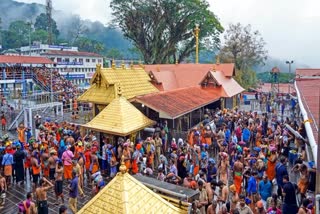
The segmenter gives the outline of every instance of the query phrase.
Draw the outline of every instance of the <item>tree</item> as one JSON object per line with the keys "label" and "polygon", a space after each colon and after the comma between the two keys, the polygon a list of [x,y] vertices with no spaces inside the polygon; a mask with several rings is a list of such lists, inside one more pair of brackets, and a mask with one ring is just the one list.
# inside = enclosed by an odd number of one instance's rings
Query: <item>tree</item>
{"label": "tree", "polygon": [[256,72],[252,70],[237,70],[236,73],[235,79],[243,88],[247,89],[252,88],[256,88],[257,86],[257,81]]}
{"label": "tree", "polygon": [[[34,26],[35,30],[43,30],[48,32],[48,18],[46,14],[44,13],[42,13],[38,16],[37,17]],[[60,33],[57,27],[57,25],[54,19],[51,18],[52,34],[53,34],[55,38],[59,38],[58,37]]]}
{"label": "tree", "polygon": [[18,48],[19,48],[22,46],[28,45],[29,41],[29,33],[30,27],[28,24],[28,23],[21,21],[15,21],[10,23],[8,30],[3,31],[3,45],[5,49]]}
{"label": "tree", "polygon": [[251,25],[243,26],[239,23],[235,24],[230,24],[228,29],[226,31],[224,37],[225,42],[220,52],[221,57],[222,61],[231,61],[235,63],[237,70],[247,70],[253,67],[254,65],[263,64],[267,58],[267,51],[265,48],[265,42],[258,31],[252,31]]}
{"label": "tree", "polygon": [[101,43],[95,40],[90,39],[86,37],[81,37],[77,39],[77,41],[73,44],[77,46],[78,46],[81,51],[85,51],[98,53],[101,54],[104,50],[104,45]]}
{"label": "tree", "polygon": [[106,54],[107,57],[110,58],[115,59],[119,59],[123,58],[123,56],[121,52],[116,48],[112,48],[108,50]]}
{"label": "tree", "polygon": [[44,30],[40,29],[41,30],[37,30],[31,33],[31,40],[33,41],[37,41],[42,43],[46,43],[48,39],[48,32]]}
{"label": "tree", "polygon": [[194,1],[186,0],[143,0],[139,1],[125,0],[112,0],[110,6],[113,10],[114,21],[123,32],[125,37],[131,40],[136,48],[140,50],[144,58],[144,61],[149,64],[162,63],[175,60],[176,54],[178,54],[178,60],[182,61],[195,51],[195,39],[193,34],[193,30],[196,23],[199,24],[200,30],[199,40],[202,41],[206,38],[211,38],[217,45],[219,42],[219,36],[223,29],[215,14],[209,10],[209,3],[205,0],[198,0]]}

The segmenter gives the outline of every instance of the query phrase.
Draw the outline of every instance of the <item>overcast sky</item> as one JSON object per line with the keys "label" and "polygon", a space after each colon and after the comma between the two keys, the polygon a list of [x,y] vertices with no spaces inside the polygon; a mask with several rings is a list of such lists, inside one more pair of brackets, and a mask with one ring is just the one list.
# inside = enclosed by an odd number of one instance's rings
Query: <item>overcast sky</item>
{"label": "overcast sky", "polygon": [[[318,0],[224,0],[208,0],[211,6],[212,11],[216,14],[225,28],[231,23],[239,22],[245,25],[250,23],[253,28],[259,30],[267,43],[267,47],[270,56],[276,57],[285,60],[294,60],[312,67],[320,68],[320,61],[318,57],[320,50],[320,1]],[[109,7],[110,0],[89,0],[85,1],[75,0],[52,0],[54,9],[79,14],[83,19],[98,20],[104,23],[109,23],[111,11]],[[29,2],[45,3],[45,0],[17,0],[23,2]]]}

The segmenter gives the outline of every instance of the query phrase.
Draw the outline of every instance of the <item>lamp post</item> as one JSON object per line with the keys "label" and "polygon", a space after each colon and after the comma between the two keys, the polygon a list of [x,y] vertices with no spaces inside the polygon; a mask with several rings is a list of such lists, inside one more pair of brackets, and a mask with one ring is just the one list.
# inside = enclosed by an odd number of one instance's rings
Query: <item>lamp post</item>
{"label": "lamp post", "polygon": [[[290,65],[289,66],[289,76],[291,73],[291,64],[295,63],[294,62],[293,60],[289,61],[287,59],[286,64]],[[290,82],[288,86],[289,91],[288,91],[290,95]]]}
{"label": "lamp post", "polygon": [[199,33],[200,31],[199,24],[196,24],[195,27],[194,31],[194,35],[196,39],[196,64],[200,63],[199,62]]}

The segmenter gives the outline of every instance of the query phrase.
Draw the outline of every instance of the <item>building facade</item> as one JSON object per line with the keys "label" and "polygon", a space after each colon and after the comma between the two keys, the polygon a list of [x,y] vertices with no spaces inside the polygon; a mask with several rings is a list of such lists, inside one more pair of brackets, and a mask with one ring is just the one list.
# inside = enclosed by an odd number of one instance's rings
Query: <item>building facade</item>
{"label": "building facade", "polygon": [[78,51],[78,47],[70,47],[58,45],[53,45],[39,44],[28,47],[21,47],[21,54],[23,55],[40,56],[48,58],[54,62],[54,68],[62,75],[69,80],[81,87],[85,88],[89,86],[90,80],[95,72],[96,64],[103,64],[103,57],[100,55],[95,53],[85,52]]}

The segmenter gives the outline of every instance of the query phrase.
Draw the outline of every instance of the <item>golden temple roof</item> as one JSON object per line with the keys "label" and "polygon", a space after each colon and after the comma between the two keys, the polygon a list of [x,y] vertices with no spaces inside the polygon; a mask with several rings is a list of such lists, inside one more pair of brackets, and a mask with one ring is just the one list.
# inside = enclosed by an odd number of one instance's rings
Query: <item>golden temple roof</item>
{"label": "golden temple roof", "polygon": [[123,94],[122,94],[126,99],[130,99],[136,96],[157,92],[158,90],[151,82],[149,75],[141,68],[135,68],[131,65],[129,69],[123,66],[120,68],[116,68],[114,65],[110,68],[101,68],[101,65],[97,65],[96,72],[91,80],[91,87],[77,99],[81,102],[90,102],[98,104],[107,104],[111,102],[115,97],[113,92],[114,90],[115,84],[120,83],[122,88]]}
{"label": "golden temple roof", "polygon": [[120,168],[120,172],[93,198],[77,213],[80,214],[108,214],[106,213],[115,214],[147,214],[151,213],[156,214],[178,214],[187,213],[187,211],[178,208],[168,202],[155,193],[129,174],[125,172],[126,170],[125,166],[122,164]]}
{"label": "golden temple roof", "polygon": [[89,122],[81,126],[91,129],[105,133],[121,136],[126,136],[130,134],[140,130],[146,127],[156,123],[148,118],[131,104],[126,98],[121,96],[116,98],[106,107],[94,118]]}

